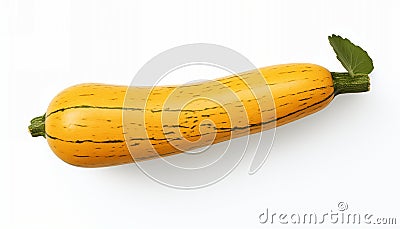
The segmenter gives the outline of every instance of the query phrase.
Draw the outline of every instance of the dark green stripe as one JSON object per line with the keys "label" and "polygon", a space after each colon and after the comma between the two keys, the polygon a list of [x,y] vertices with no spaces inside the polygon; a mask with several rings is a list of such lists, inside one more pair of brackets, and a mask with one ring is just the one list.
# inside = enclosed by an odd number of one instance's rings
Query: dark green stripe
{"label": "dark green stripe", "polygon": [[61,108],[57,110],[53,111],[48,114],[46,114],[46,118],[53,114],[60,112],[62,112],[66,110],[75,109],[81,109],[79,108],[88,109],[109,109],[126,110],[130,110],[135,111],[139,110],[140,111],[144,109],[138,108],[134,108],[118,107],[114,107],[98,106],[82,105],[78,105],[76,106],[69,107],[63,108]]}
{"label": "dark green stripe", "polygon": [[[53,111],[46,115],[46,118],[56,113],[66,111],[64,110],[77,109],[105,109],[118,110],[137,111],[144,111],[144,109],[142,108],[122,107],[111,107],[99,106],[81,105],[77,105],[79,106],[75,106],[63,108]],[[197,110],[193,109],[194,110],[184,109],[165,109],[149,110],[153,113],[164,112],[200,112],[206,110],[215,109],[220,107],[218,106],[214,106],[216,107],[210,107],[202,109]]]}
{"label": "dark green stripe", "polygon": [[49,137],[50,139],[57,140],[65,142],[73,143],[77,143],[78,144],[87,142],[94,143],[123,143],[126,141],[122,140],[106,140],[102,141],[86,140],[74,140],[76,141],[70,140],[66,140],[55,137],[50,135],[46,133],[46,137]]}

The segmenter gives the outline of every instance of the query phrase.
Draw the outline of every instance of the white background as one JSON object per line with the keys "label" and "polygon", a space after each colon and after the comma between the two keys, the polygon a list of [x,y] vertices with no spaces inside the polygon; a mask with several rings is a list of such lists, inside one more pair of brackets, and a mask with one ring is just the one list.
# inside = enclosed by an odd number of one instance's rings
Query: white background
{"label": "white background", "polygon": [[[348,202],[349,211],[396,218],[400,225],[399,149],[399,88],[400,84],[398,31],[400,18],[396,1],[320,1],[316,0],[288,1],[175,1],[102,1],[0,0],[0,72],[2,83],[1,98],[5,101],[2,114],[1,186],[0,191],[1,205],[0,228],[153,228],[309,228],[297,225],[263,225],[258,222],[258,216],[264,209],[286,213],[301,212],[327,212],[337,209],[337,202]],[[240,52],[258,66],[292,62],[309,62],[319,64],[335,71],[343,71],[328,43],[327,36],[333,33],[344,35],[367,50],[374,61],[375,69],[371,76],[371,89],[369,93],[339,96],[323,111],[279,128],[271,154],[263,168],[253,176],[247,174],[250,161],[247,156],[237,169],[221,182],[203,189],[187,191],[168,188],[149,179],[134,165],[95,169],[82,169],[65,164],[52,153],[44,139],[30,137],[27,126],[31,118],[44,113],[50,100],[64,88],[78,83],[93,82],[128,85],[141,66],[158,53],[179,45],[197,42],[219,44]],[[176,83],[195,80],[197,75],[193,73],[192,78],[174,78]],[[322,228],[342,228],[342,225],[326,225]],[[395,226],[375,226],[369,228],[395,228]]]}

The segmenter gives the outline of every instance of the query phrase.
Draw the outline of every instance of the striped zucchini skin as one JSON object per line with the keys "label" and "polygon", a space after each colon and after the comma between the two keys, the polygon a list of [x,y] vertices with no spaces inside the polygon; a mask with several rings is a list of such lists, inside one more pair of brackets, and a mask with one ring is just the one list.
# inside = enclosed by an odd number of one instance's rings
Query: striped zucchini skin
{"label": "striped zucchini skin", "polygon": [[[89,167],[96,167],[116,165],[155,158],[159,155],[166,156],[175,154],[195,148],[272,128],[291,122],[323,109],[334,97],[334,88],[331,73],[326,69],[318,65],[301,63],[272,66],[258,69],[268,84],[272,94],[258,93],[266,86],[259,83],[258,71],[252,71],[211,81],[177,87],[170,86],[144,87],[133,87],[97,84],[82,84],[68,88],[55,97],[48,107],[45,122],[46,140],[56,155],[66,162],[76,166]],[[135,159],[134,161],[128,149],[128,144]]]}

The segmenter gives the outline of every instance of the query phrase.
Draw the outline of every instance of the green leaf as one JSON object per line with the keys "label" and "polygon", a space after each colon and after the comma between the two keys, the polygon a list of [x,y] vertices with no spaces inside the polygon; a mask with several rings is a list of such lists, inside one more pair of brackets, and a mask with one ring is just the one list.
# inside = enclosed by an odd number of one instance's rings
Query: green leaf
{"label": "green leaf", "polygon": [[362,75],[366,75],[372,72],[374,68],[372,59],[369,56],[367,52],[360,47],[355,45],[349,40],[333,34],[333,35],[328,37],[330,43],[334,50],[336,54],[338,59],[346,70],[348,71],[351,76]]}

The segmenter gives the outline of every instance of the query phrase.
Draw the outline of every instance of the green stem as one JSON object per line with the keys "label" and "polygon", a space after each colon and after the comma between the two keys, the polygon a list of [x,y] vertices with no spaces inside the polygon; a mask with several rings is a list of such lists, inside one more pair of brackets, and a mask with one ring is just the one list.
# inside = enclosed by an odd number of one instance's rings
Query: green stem
{"label": "green stem", "polygon": [[331,72],[332,78],[333,79],[335,95],[341,94],[352,93],[356,93],[369,91],[370,87],[370,79],[368,75],[367,74],[363,74],[352,76],[348,73],[345,73]]}
{"label": "green stem", "polygon": [[36,117],[31,120],[31,124],[28,128],[30,133],[31,133],[32,137],[36,137],[41,136],[45,137],[46,133],[45,132],[45,113],[44,115]]}

